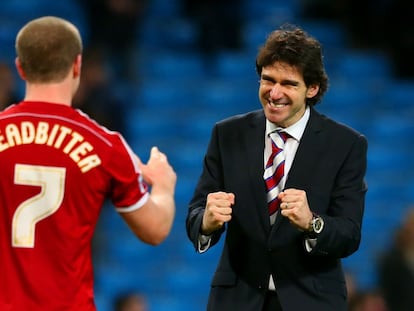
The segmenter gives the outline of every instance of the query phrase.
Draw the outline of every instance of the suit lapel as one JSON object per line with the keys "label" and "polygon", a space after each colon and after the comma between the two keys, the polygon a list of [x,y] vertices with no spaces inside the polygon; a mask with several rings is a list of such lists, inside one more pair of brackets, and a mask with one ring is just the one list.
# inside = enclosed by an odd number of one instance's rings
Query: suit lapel
{"label": "suit lapel", "polygon": [[252,192],[254,196],[254,202],[257,202],[256,207],[258,209],[255,214],[259,216],[259,220],[264,230],[262,232],[264,238],[267,236],[270,230],[269,216],[266,207],[267,203],[265,187],[263,179],[264,165],[263,159],[265,127],[265,118],[262,110],[261,113],[255,114],[251,120],[249,125],[250,127],[245,137],[246,138],[245,143],[247,153],[248,172],[250,176],[249,180],[251,185]]}
{"label": "suit lapel", "polygon": [[316,163],[322,158],[321,154],[323,151],[323,146],[324,142],[322,136],[323,120],[320,114],[313,109],[311,109],[311,113],[309,121],[306,127],[299,145],[293,162],[287,178],[285,188],[306,188],[310,183],[313,175],[313,171],[316,167],[315,163]]}

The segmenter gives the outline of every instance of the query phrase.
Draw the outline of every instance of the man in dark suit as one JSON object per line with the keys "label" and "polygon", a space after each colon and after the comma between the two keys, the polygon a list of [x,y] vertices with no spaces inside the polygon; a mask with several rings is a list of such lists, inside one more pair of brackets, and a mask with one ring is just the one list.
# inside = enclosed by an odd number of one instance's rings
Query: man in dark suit
{"label": "man in dark suit", "polygon": [[[215,125],[205,157],[203,170],[190,203],[186,223],[187,233],[197,251],[203,253],[218,242],[222,234],[226,232],[222,254],[212,281],[207,309],[215,311],[305,310],[326,311],[346,311],[346,288],[341,259],[354,253],[359,248],[366,189],[365,181],[367,142],[363,135],[318,113],[314,108],[327,89],[328,80],[323,64],[320,43],[300,28],[287,25],[270,34],[266,42],[257,55],[256,68],[260,78],[259,97],[263,109],[223,120]],[[268,205],[276,205],[276,212],[268,210]],[[287,136],[285,143],[280,139]]]}

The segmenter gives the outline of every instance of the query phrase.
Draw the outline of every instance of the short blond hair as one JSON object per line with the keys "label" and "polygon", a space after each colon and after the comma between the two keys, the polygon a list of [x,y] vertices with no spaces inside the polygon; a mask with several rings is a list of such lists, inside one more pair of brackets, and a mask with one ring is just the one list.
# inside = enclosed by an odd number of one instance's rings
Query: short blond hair
{"label": "short blond hair", "polygon": [[17,34],[15,47],[18,59],[25,74],[27,81],[37,83],[60,82],[66,77],[74,61],[78,55],[82,53],[82,40],[79,31],[76,26],[68,21],[58,17],[50,16],[45,16],[33,20],[27,23]]}

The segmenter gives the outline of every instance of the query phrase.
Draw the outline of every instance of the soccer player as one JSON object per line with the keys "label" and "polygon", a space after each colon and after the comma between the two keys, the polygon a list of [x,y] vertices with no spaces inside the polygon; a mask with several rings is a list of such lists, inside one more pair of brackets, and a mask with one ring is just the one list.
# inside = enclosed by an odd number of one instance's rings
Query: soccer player
{"label": "soccer player", "polygon": [[16,67],[26,86],[24,101],[10,106],[0,114],[0,310],[17,311],[34,311],[57,310],[94,311],[93,272],[91,257],[91,241],[100,212],[105,200],[110,199],[115,207],[135,235],[144,242],[153,245],[161,243],[169,234],[175,214],[174,194],[176,182],[176,174],[163,153],[153,146],[147,165],[142,163],[132,151],[119,133],[109,131],[80,111],[71,107],[71,102],[80,82],[82,57],[82,41],[78,29],[68,21],[55,17],[47,16],[32,20],[19,31],[16,40]]}

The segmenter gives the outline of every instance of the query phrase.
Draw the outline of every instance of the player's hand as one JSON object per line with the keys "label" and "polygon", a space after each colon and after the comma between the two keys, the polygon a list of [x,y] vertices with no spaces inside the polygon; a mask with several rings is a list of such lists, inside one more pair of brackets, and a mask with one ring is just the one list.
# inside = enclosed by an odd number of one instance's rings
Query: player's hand
{"label": "player's hand", "polygon": [[231,220],[232,210],[232,204],[233,206],[235,201],[235,197],[234,193],[218,192],[208,194],[207,199],[205,210],[203,217],[201,231],[202,234],[208,235],[215,231],[219,229],[227,222]]}
{"label": "player's hand", "polygon": [[175,171],[169,163],[166,155],[160,151],[157,147],[152,147],[149,160],[146,165],[139,161],[139,165],[143,175],[144,180],[151,186],[158,186],[164,189],[168,190],[173,191],[175,187],[177,177]]}
{"label": "player's hand", "polygon": [[286,189],[278,195],[278,196],[281,201],[280,207],[281,209],[281,214],[289,219],[290,222],[298,228],[302,230],[307,230],[311,221],[312,217],[312,213],[310,209],[305,191],[291,188],[292,189]]}

